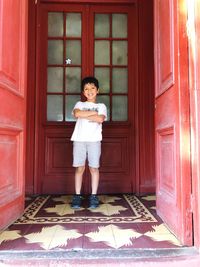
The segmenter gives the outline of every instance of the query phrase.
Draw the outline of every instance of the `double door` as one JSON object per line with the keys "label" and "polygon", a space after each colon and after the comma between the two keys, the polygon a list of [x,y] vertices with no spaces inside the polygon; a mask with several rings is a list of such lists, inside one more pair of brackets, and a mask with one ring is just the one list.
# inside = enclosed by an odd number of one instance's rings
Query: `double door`
{"label": "double door", "polygon": [[[99,6],[95,5],[41,4],[38,17],[37,76],[37,122],[38,128],[36,134],[37,147],[36,158],[36,181],[37,193],[74,193],[74,169],[72,165],[72,143],[70,139],[75,123],[71,112],[75,103],[81,99],[80,85],[82,77],[89,76],[95,76],[100,82],[100,92],[96,102],[102,102],[107,106],[108,114],[108,120],[103,125],[103,135],[99,193],[134,192],[135,182],[134,124],[134,98],[136,90],[137,56],[137,30],[136,9],[134,5]],[[83,193],[90,193],[90,176],[87,168],[83,180]]]}

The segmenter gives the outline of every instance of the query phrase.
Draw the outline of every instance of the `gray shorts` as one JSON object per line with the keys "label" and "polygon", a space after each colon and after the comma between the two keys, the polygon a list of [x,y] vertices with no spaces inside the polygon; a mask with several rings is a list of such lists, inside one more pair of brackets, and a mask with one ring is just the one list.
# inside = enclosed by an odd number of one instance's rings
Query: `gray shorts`
{"label": "gray shorts", "polygon": [[101,143],[100,141],[96,142],[80,142],[74,141],[73,144],[73,167],[76,167],[85,166],[86,157],[88,160],[88,165],[91,167],[95,168],[99,168],[99,164],[101,152]]}

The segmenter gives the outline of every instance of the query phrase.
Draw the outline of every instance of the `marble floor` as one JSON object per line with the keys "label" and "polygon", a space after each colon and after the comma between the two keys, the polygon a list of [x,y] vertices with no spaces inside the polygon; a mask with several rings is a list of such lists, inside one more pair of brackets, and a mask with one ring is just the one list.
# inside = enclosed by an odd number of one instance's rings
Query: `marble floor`
{"label": "marble floor", "polygon": [[0,251],[6,250],[27,251],[35,250],[40,251],[58,250],[109,249],[117,250],[140,248],[177,248],[182,247],[180,243],[156,214],[155,201],[155,195],[149,195],[140,197],[130,194],[121,195],[99,195],[100,205],[97,209],[89,209],[87,196],[83,201],[83,207],[77,210],[71,209],[70,204],[72,196],[66,195],[52,195],[30,196],[26,197],[26,206],[23,216],[6,229],[0,232]]}

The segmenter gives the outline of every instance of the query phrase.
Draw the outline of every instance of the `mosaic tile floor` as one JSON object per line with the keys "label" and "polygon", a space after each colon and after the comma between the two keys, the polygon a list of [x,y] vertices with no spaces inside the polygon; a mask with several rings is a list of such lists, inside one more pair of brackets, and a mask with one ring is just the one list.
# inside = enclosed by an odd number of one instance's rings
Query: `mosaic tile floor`
{"label": "mosaic tile floor", "polygon": [[174,248],[181,247],[181,245],[174,235],[168,230],[160,218],[156,215],[155,204],[155,196],[137,197],[133,195],[126,194],[124,195],[100,195],[100,206],[96,209],[88,209],[87,197],[83,202],[83,208],[76,210],[71,209],[70,204],[72,196],[65,195],[55,196],[38,196],[26,198],[26,208],[23,216],[8,228],[0,233],[0,250],[66,250],[99,249],[156,248]]}

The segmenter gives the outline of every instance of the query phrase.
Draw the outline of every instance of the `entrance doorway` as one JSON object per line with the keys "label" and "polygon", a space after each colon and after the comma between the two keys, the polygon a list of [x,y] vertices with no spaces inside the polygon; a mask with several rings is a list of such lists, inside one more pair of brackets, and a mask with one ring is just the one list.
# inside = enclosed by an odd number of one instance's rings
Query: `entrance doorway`
{"label": "entrance doorway", "polygon": [[[101,166],[100,170],[101,180],[98,193],[135,193],[135,168],[136,163],[135,142],[135,103],[137,88],[137,44],[138,40],[137,29],[138,25],[135,5],[103,5],[41,4],[39,11],[38,22],[40,26],[38,30],[37,65],[38,70],[37,81],[37,118],[38,130],[37,134],[36,170],[37,184],[36,193],[74,193],[74,170],[72,166],[72,143],[70,139],[75,123],[71,113],[75,103],[81,99],[80,87],[81,79],[86,76],[94,76],[98,78],[100,83],[100,94],[97,101],[106,104],[108,111],[108,121],[103,124],[103,136]],[[83,181],[83,193],[87,194],[90,190],[90,179],[89,172],[87,169]]]}

